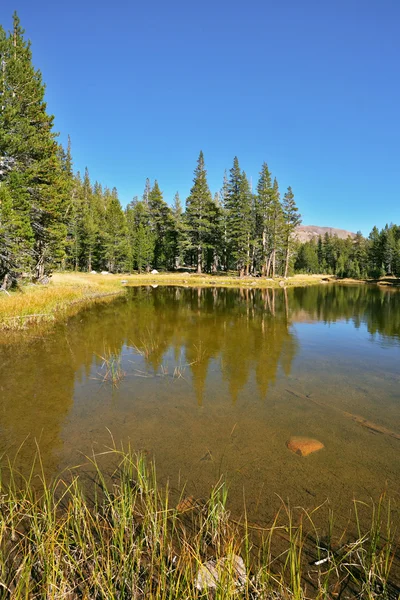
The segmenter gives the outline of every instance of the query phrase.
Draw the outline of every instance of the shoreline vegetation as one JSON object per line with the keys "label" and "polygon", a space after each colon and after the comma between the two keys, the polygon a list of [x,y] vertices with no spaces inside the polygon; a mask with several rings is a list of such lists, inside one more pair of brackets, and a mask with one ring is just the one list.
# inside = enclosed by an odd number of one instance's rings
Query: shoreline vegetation
{"label": "shoreline vegetation", "polygon": [[387,287],[399,287],[400,279],[387,277],[377,280],[338,279],[329,275],[295,275],[286,279],[280,278],[271,279],[250,277],[239,277],[232,274],[199,275],[195,273],[163,273],[153,274],[113,275],[89,274],[74,272],[54,273],[47,285],[39,284],[27,284],[7,293],[0,294],[0,329],[13,331],[26,329],[30,326],[56,322],[61,319],[77,314],[81,309],[97,302],[107,302],[125,293],[127,287],[149,285],[196,287],[238,287],[246,289],[269,288],[290,288],[331,283],[338,284],[376,284]]}
{"label": "shoreline vegetation", "polygon": [[[158,484],[155,465],[140,454],[113,448],[92,456],[85,464],[57,477],[50,483],[43,474],[39,451],[34,459],[30,475],[25,479],[17,472],[15,460],[2,469],[0,503],[2,517],[0,530],[1,574],[0,598],[46,598],[151,599],[200,598],[229,599],[234,598],[274,600],[313,598],[323,599],[334,598],[399,598],[400,589],[394,584],[399,566],[390,501],[383,495],[371,506],[354,500],[348,526],[344,532],[337,528],[328,506],[323,505],[312,510],[293,508],[283,502],[275,518],[263,526],[248,522],[245,508],[241,518],[230,514],[228,486],[220,479],[210,490],[209,498],[201,499],[187,495],[186,490]],[[317,526],[319,511],[327,513],[326,527]],[[103,460],[113,465],[105,470]]]}
{"label": "shoreline vegetation", "polygon": [[400,226],[392,223],[379,230],[375,226],[367,238],[359,232],[344,239],[328,232],[303,243],[298,239],[298,228],[302,221],[292,188],[282,189],[265,161],[261,165],[257,182],[253,188],[252,179],[241,168],[237,155],[214,189],[209,186],[205,158],[201,149],[193,173],[193,184],[187,197],[181,200],[178,190],[174,197],[166,197],[158,180],[146,179],[142,196],[132,189],[132,200],[123,207],[115,187],[111,189],[91,179],[87,167],[83,174],[74,170],[71,140],[62,146],[54,129],[54,116],[48,113],[45,98],[45,87],[40,70],[34,65],[31,44],[26,38],[18,16],[14,12],[12,31],[6,33],[0,24],[0,62],[2,66],[0,122],[0,288],[7,291],[28,278],[43,283],[54,270],[88,272],[105,270],[115,273],[157,271],[171,271],[185,264],[199,273],[234,272],[241,276],[258,275],[273,279],[291,274],[329,272],[334,276],[361,278],[400,274]]}

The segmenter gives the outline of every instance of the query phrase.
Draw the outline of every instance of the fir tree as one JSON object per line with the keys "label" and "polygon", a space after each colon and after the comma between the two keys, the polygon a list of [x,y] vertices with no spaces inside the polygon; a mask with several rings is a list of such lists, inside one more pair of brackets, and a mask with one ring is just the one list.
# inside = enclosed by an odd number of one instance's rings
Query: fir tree
{"label": "fir tree", "polygon": [[81,229],[80,233],[81,243],[81,263],[84,269],[89,272],[92,271],[93,261],[98,234],[98,224],[94,208],[93,195],[88,169],[86,168],[83,182],[81,190],[82,191],[81,210]]}
{"label": "fir tree", "polygon": [[151,265],[153,259],[155,242],[155,237],[150,225],[150,216],[147,202],[143,198],[143,201],[134,201],[127,206],[126,213],[126,217],[128,234],[128,238],[130,246],[130,269],[135,266],[140,274],[143,270],[150,271]]}
{"label": "fir tree", "polygon": [[285,256],[285,262],[284,277],[287,278],[288,273],[291,250],[295,242],[294,237],[295,228],[301,223],[301,215],[299,214],[297,206],[294,199],[294,195],[290,186],[284,196],[282,204],[283,220],[283,236]]}
{"label": "fir tree", "polygon": [[172,209],[173,225],[173,245],[174,267],[178,268],[183,265],[185,256],[190,249],[190,243],[188,227],[184,217],[183,208],[178,191],[175,195]]}
{"label": "fir tree", "polygon": [[44,88],[40,72],[33,67],[30,43],[25,41],[19,19],[15,12],[13,19],[13,30],[8,37],[2,33],[0,37],[0,62],[2,66],[0,124],[0,155],[2,163],[6,166],[4,180],[11,194],[13,205],[12,212],[21,214],[21,221],[27,223],[26,213],[29,213],[30,227],[24,228],[26,235],[23,243],[31,246],[31,264],[38,280],[63,260],[66,231],[66,210],[68,199],[68,192],[63,175],[59,149],[53,129],[53,117],[47,114],[44,99]]}
{"label": "fir tree", "polygon": [[224,270],[227,271],[229,262],[228,245],[227,218],[227,206],[229,194],[229,182],[226,170],[225,169],[222,188],[219,195],[220,203],[219,207],[220,209],[220,255],[221,265]]}
{"label": "fir tree", "polygon": [[250,262],[251,206],[251,193],[249,183],[245,173],[240,170],[239,162],[237,157],[235,157],[230,173],[228,188],[228,196],[226,205],[227,213],[227,222],[228,242],[230,254],[235,263],[236,267],[240,276],[248,274]]}
{"label": "fir tree", "polygon": [[171,210],[167,203],[163,200],[163,196],[156,179],[149,195],[149,207],[151,228],[155,238],[153,266],[157,269],[161,267],[164,268],[172,267],[174,258],[173,253],[172,241],[173,235],[173,222]]}
{"label": "fir tree", "polygon": [[151,183],[149,178],[146,179],[145,187],[143,195],[143,200],[147,207],[148,205],[149,207],[149,202],[151,190]]}
{"label": "fir tree", "polygon": [[255,201],[255,218],[256,236],[261,247],[261,272],[264,277],[267,272],[271,251],[270,247],[271,245],[269,237],[270,237],[272,196],[272,186],[271,175],[268,168],[268,164],[264,163],[261,170],[259,180],[257,186],[257,193]]}
{"label": "fir tree", "polygon": [[271,197],[271,202],[269,210],[270,234],[270,249],[269,260],[267,270],[267,275],[268,277],[270,270],[273,278],[276,274],[277,251],[281,240],[283,226],[283,218],[282,207],[280,201],[280,194],[277,180],[275,178],[273,183]]}
{"label": "fir tree", "polygon": [[204,253],[209,244],[210,236],[212,228],[212,223],[211,216],[212,208],[211,204],[212,200],[211,194],[208,185],[203,153],[201,150],[194,173],[193,185],[189,196],[186,201],[186,220],[190,242],[190,248],[195,252],[197,272],[202,273]]}
{"label": "fir tree", "polygon": [[107,189],[105,193],[106,201],[105,219],[104,242],[104,258],[106,262],[108,271],[113,272],[123,271],[126,266],[126,261],[128,254],[127,233],[125,216],[121,207],[115,187],[110,194]]}

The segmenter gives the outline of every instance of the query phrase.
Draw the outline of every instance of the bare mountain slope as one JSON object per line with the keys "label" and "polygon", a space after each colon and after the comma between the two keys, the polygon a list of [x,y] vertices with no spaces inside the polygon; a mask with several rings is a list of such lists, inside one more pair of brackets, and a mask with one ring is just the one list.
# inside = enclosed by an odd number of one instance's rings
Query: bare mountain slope
{"label": "bare mountain slope", "polygon": [[295,235],[299,241],[303,243],[310,240],[314,238],[316,239],[320,236],[324,236],[326,232],[330,235],[337,235],[338,238],[345,239],[349,236],[353,238],[357,235],[352,232],[340,229],[329,227],[322,227],[311,225],[301,225],[296,228]]}

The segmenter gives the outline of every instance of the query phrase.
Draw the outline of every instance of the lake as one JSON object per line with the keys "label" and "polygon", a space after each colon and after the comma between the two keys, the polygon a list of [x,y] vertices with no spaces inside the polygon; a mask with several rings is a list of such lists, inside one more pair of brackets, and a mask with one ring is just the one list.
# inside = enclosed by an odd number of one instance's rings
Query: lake
{"label": "lake", "polygon": [[[367,501],[385,491],[398,502],[400,489],[400,291],[370,286],[325,285],[286,289],[252,289],[153,287],[129,288],[126,295],[108,304],[98,304],[55,326],[49,333],[27,332],[18,343],[0,343],[0,382],[1,402],[0,449],[4,457],[17,455],[15,462],[22,473],[28,473],[38,442],[46,474],[57,475],[65,468],[84,462],[84,456],[122,443],[155,459],[160,480],[180,489],[185,482],[187,493],[203,498],[222,475],[229,484],[231,510],[239,512],[245,500],[250,519],[267,523],[283,500],[310,508],[327,501],[344,523],[354,498]],[[285,445],[291,436],[307,436],[323,442],[324,448],[306,458],[292,453]],[[107,367],[103,363],[112,353],[124,375],[115,387],[106,379]]]}

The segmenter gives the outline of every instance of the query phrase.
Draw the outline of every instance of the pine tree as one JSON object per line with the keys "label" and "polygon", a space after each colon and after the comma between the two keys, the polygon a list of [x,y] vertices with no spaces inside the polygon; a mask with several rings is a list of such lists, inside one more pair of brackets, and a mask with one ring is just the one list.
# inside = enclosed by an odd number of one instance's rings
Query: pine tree
{"label": "pine tree", "polygon": [[396,260],[397,246],[394,228],[393,224],[392,226],[386,225],[381,234],[382,261],[384,265],[386,273],[392,275],[393,273],[393,268]]}
{"label": "pine tree", "polygon": [[148,205],[145,199],[141,201],[134,201],[127,206],[126,212],[126,216],[128,235],[130,250],[129,254],[130,260],[129,269],[136,267],[139,273],[145,270],[150,271],[151,265],[153,259],[155,242],[155,237],[150,225],[150,217]]}
{"label": "pine tree", "polygon": [[368,275],[368,253],[367,242],[360,231],[358,231],[354,240],[353,245],[353,251],[354,261],[358,264],[359,272],[359,277],[366,278]]}
{"label": "pine tree", "polygon": [[230,255],[235,262],[236,268],[240,276],[248,274],[250,263],[250,246],[251,224],[251,195],[250,186],[245,173],[240,170],[239,162],[237,157],[235,157],[230,173],[228,188],[228,196],[226,205],[227,213],[227,224],[228,240]]}
{"label": "pine tree", "polygon": [[149,207],[149,202],[151,190],[151,183],[149,178],[146,179],[145,187],[143,195],[143,200],[147,207],[148,205]]}
{"label": "pine tree", "polygon": [[98,232],[98,225],[94,209],[93,193],[88,170],[86,167],[81,191],[82,195],[81,206],[81,229],[80,233],[81,243],[81,264],[86,271],[91,272],[93,265],[93,257],[94,255]]}
{"label": "pine tree", "polygon": [[156,179],[149,195],[149,207],[151,228],[155,238],[153,266],[157,269],[161,267],[165,268],[172,267],[174,258],[173,255],[173,222],[171,210],[167,203],[163,200],[163,196]]}
{"label": "pine tree", "polygon": [[227,206],[229,194],[229,182],[226,171],[225,169],[222,188],[219,195],[220,203],[220,229],[221,233],[220,238],[220,256],[221,264],[222,268],[226,271],[228,270],[229,259],[228,242],[227,219]]}
{"label": "pine tree", "polygon": [[224,212],[220,200],[220,194],[216,192],[210,204],[209,216],[211,225],[207,239],[207,270],[210,272],[216,273],[222,265],[224,250]]}
{"label": "pine tree", "polygon": [[204,252],[209,245],[210,235],[213,227],[211,217],[211,213],[213,209],[211,205],[212,201],[212,197],[207,182],[207,173],[205,168],[203,152],[200,151],[194,175],[193,184],[189,196],[186,201],[186,220],[190,242],[190,248],[195,252],[197,272],[201,274],[203,267]]}
{"label": "pine tree", "polygon": [[267,277],[271,269],[272,278],[276,276],[276,270],[277,254],[282,235],[283,219],[282,207],[280,201],[280,194],[277,180],[275,178],[273,183],[271,197],[271,202],[269,210],[270,236],[270,248],[269,259],[267,269]]}
{"label": "pine tree", "polygon": [[326,269],[325,251],[323,241],[321,235],[318,236],[317,249],[318,259],[320,270],[321,273],[325,273]]}
{"label": "pine tree", "polygon": [[257,193],[255,201],[255,218],[256,236],[261,246],[261,272],[264,277],[267,272],[271,250],[270,249],[271,244],[269,238],[271,225],[270,221],[271,217],[271,208],[273,199],[272,192],[272,184],[271,175],[267,164],[263,163],[257,187]]}
{"label": "pine tree", "polygon": [[6,173],[3,181],[10,191],[13,204],[13,212],[18,212],[21,216],[20,221],[26,223],[26,214],[29,213],[30,227],[24,227],[25,235],[24,244],[31,246],[31,262],[35,276],[39,279],[56,265],[61,263],[64,256],[66,210],[68,197],[56,135],[53,131],[53,117],[47,114],[44,99],[44,88],[40,72],[33,67],[30,43],[25,41],[19,19],[16,12],[13,17],[13,30],[8,37],[2,33],[0,37],[0,62],[2,66],[0,124],[0,155],[2,163],[6,166]]}
{"label": "pine tree", "polygon": [[369,238],[369,270],[372,277],[377,277],[381,274],[381,270],[383,259],[382,246],[381,239],[378,228],[375,226],[370,233]]}
{"label": "pine tree", "polygon": [[125,216],[118,198],[117,190],[114,187],[110,194],[107,189],[105,193],[106,201],[104,240],[104,258],[106,262],[108,271],[113,272],[118,272],[124,270],[128,253],[127,233]]}
{"label": "pine tree", "polygon": [[187,224],[184,218],[183,209],[178,191],[175,195],[172,209],[173,225],[173,243],[174,267],[178,268],[183,265],[185,256],[190,248],[190,242]]}
{"label": "pine tree", "polygon": [[297,226],[301,223],[301,215],[299,214],[297,206],[294,199],[294,195],[290,186],[284,196],[282,204],[283,220],[283,236],[285,255],[285,262],[284,277],[287,278],[291,250],[295,241],[293,235]]}

